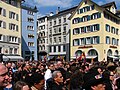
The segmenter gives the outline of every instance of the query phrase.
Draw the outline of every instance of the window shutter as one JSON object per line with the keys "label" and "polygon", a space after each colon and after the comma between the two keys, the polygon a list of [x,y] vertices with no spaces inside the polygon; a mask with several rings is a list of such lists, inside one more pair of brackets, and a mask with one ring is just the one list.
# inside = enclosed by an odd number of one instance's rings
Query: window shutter
{"label": "window shutter", "polygon": [[9,11],[9,18],[11,18],[11,11]]}
{"label": "window shutter", "polygon": [[74,18],[72,21],[72,24],[74,24]]}
{"label": "window shutter", "polygon": [[74,34],[74,30],[76,29],[73,29],[73,36]]}
{"label": "window shutter", "polygon": [[93,37],[91,37],[91,44],[93,44]]}
{"label": "window shutter", "polygon": [[16,15],[16,19],[18,22],[19,19],[17,18],[19,18],[17,13]]}
{"label": "window shutter", "polygon": [[93,31],[93,26],[90,26],[90,29],[92,33]]}
{"label": "window shutter", "polygon": [[18,31],[18,25],[16,25],[16,31]]}
{"label": "window shutter", "polygon": [[84,45],[86,45],[86,38],[84,38]]}
{"label": "window shutter", "polygon": [[101,18],[101,13],[98,13],[98,18]]}
{"label": "window shutter", "polygon": [[97,30],[100,30],[99,25],[98,23],[97,26]]}
{"label": "window shutter", "polygon": [[98,45],[100,42],[100,37],[98,35],[97,40]]}
{"label": "window shutter", "polygon": [[91,21],[93,19],[93,15],[91,15]]}
{"label": "window shutter", "polygon": [[18,43],[21,43],[21,38],[18,38]]}
{"label": "window shutter", "polygon": [[88,27],[84,27],[84,31],[86,34],[86,28]]}

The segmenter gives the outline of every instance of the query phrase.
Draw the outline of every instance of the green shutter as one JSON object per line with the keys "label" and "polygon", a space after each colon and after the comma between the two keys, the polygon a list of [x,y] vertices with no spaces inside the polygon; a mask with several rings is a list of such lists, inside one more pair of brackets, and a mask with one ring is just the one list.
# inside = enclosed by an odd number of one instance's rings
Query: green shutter
{"label": "green shutter", "polygon": [[98,45],[100,42],[100,37],[98,35],[97,40]]}

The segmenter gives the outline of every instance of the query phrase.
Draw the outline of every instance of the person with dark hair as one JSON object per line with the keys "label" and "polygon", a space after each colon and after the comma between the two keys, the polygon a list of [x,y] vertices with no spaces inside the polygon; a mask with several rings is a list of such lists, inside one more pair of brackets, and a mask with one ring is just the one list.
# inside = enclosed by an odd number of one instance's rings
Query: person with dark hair
{"label": "person with dark hair", "polygon": [[18,81],[14,84],[13,89],[14,90],[30,90],[30,89],[26,83],[22,81]]}
{"label": "person with dark hair", "polygon": [[112,85],[112,81],[114,74],[113,73],[109,73],[111,72],[107,70],[105,71],[104,71],[102,75],[105,80],[104,82],[106,86],[105,89],[106,90],[113,90]]}
{"label": "person with dark hair", "polygon": [[31,75],[31,82],[32,80],[31,85],[31,90],[43,90],[44,89],[45,79],[44,81],[44,76],[42,74],[38,73],[35,73]]}
{"label": "person with dark hair", "polygon": [[75,74],[74,72],[70,78],[70,89],[68,90],[82,90],[82,86],[84,81],[83,80],[83,73],[78,70],[77,72],[76,70]]}
{"label": "person with dark hair", "polygon": [[8,85],[9,76],[8,75],[8,68],[4,65],[1,63],[0,64],[0,90],[4,90],[2,89]]}

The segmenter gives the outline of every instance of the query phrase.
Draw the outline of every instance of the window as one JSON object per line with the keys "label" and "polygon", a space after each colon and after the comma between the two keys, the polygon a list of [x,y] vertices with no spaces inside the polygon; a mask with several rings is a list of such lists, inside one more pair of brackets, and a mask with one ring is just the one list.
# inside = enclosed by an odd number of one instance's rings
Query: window
{"label": "window", "polygon": [[52,43],[52,38],[50,38],[50,43]]}
{"label": "window", "polygon": [[28,34],[28,38],[34,38],[34,35],[32,34]]}
{"label": "window", "polygon": [[27,21],[33,23],[34,21],[34,19],[30,17],[26,18],[29,20]]}
{"label": "window", "polygon": [[84,27],[81,27],[80,29],[81,33],[85,33]]}
{"label": "window", "polygon": [[54,28],[54,33],[57,33],[56,28]]}
{"label": "window", "polygon": [[80,22],[80,18],[78,17],[79,18],[74,18],[72,21],[73,24],[76,24]]}
{"label": "window", "polygon": [[66,21],[66,17],[65,16],[63,20],[65,24]]}
{"label": "window", "polygon": [[63,46],[63,52],[67,51],[66,50],[66,48],[64,44]]}
{"label": "window", "polygon": [[115,28],[113,27],[111,27],[111,33],[115,34]]}
{"label": "window", "polygon": [[58,46],[58,52],[61,52],[61,46]]}
{"label": "window", "polygon": [[59,34],[61,31],[61,27],[59,27]]}
{"label": "window", "polygon": [[86,39],[82,38],[80,40],[80,45],[85,45],[85,40]]}
{"label": "window", "polygon": [[63,32],[66,33],[66,26],[63,27]]}
{"label": "window", "polygon": [[0,41],[3,41],[3,35],[0,34]]}
{"label": "window", "polygon": [[78,46],[79,44],[79,39],[75,39],[74,41],[73,39],[73,46]]}
{"label": "window", "polygon": [[106,44],[110,44],[110,37],[106,36]]}
{"label": "window", "polygon": [[99,29],[99,24],[94,24],[96,25],[93,25],[92,29],[93,27],[93,31],[98,31]]}
{"label": "window", "polygon": [[11,53],[9,54],[13,54],[13,48],[10,48],[9,52]]}
{"label": "window", "polygon": [[66,36],[63,36],[63,42],[66,42]]}
{"label": "window", "polygon": [[79,28],[75,28],[74,30],[73,28],[73,35],[78,34],[80,33]]}
{"label": "window", "polygon": [[28,14],[30,15],[34,15],[34,12],[28,10]]}
{"label": "window", "polygon": [[117,39],[116,45],[119,45],[119,39]]}
{"label": "window", "polygon": [[56,25],[56,20],[54,20],[54,25]]}
{"label": "window", "polygon": [[34,42],[28,42],[28,46],[34,46]]}
{"label": "window", "polygon": [[18,25],[11,23],[9,23],[9,28],[10,30],[14,30],[18,31]]}
{"label": "window", "polygon": [[16,47],[14,50],[14,54],[18,54],[18,49]]}
{"label": "window", "polygon": [[86,28],[86,32],[91,32],[90,27],[91,26],[87,26]]}
{"label": "window", "polygon": [[27,29],[28,30],[34,30],[34,27],[33,26],[29,26],[28,24]]}
{"label": "window", "polygon": [[110,32],[110,27],[107,23],[106,26],[106,31]]}
{"label": "window", "polygon": [[118,33],[119,29],[116,29],[116,35],[118,35]]}
{"label": "window", "polygon": [[0,27],[6,29],[6,22],[0,20]]}
{"label": "window", "polygon": [[6,16],[6,10],[0,7],[0,15],[7,17]]}
{"label": "window", "polygon": [[56,37],[54,37],[54,43],[56,43]]}
{"label": "window", "polygon": [[56,52],[56,46],[54,46],[54,52]]}
{"label": "window", "polygon": [[114,38],[112,38],[112,45],[116,45],[116,39]]}
{"label": "window", "polygon": [[59,24],[61,24],[61,19],[59,19]]}
{"label": "window", "polygon": [[93,44],[99,44],[99,40],[100,41],[98,36],[94,36],[96,37],[93,37]]}
{"label": "window", "polygon": [[61,37],[58,37],[58,41],[61,42]]}
{"label": "window", "polygon": [[92,38],[88,37],[86,39],[86,44],[91,44],[91,39]]}
{"label": "window", "polygon": [[49,52],[52,52],[52,47],[50,45],[49,50]]}
{"label": "window", "polygon": [[50,26],[52,26],[52,21],[50,21]]}

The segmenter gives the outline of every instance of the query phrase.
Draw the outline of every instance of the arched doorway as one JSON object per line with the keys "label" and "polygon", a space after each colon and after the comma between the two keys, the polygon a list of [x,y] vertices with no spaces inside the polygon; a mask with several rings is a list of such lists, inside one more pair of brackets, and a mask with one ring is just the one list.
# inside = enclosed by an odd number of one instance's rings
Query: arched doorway
{"label": "arched doorway", "polygon": [[107,53],[107,61],[113,61],[112,50],[110,48]]}
{"label": "arched doorway", "polygon": [[86,60],[87,62],[91,62],[93,59],[94,62],[98,61],[98,53],[95,49],[91,49],[90,51],[89,49],[87,56],[86,55]]}
{"label": "arched doorway", "polygon": [[82,53],[82,51],[81,50],[77,50],[75,53],[76,58],[77,57],[80,57]]}

